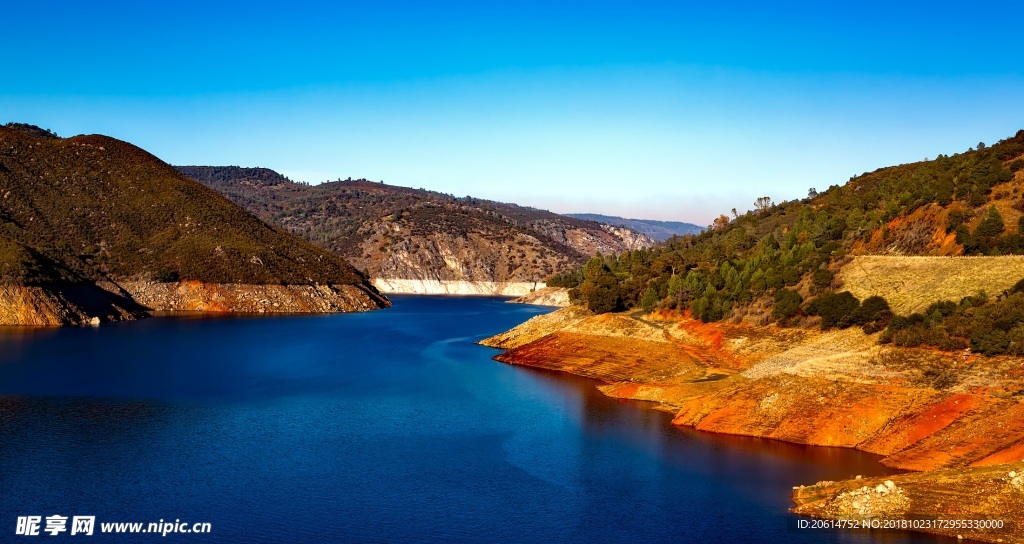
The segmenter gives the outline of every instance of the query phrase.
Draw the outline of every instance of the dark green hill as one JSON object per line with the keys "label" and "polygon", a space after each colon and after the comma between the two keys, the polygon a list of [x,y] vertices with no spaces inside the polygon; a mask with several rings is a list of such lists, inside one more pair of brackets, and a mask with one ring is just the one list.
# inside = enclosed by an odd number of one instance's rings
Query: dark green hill
{"label": "dark green hill", "polygon": [[[355,284],[364,281],[360,274],[341,258],[263,222],[218,194],[185,176],[148,153],[128,143],[104,136],[79,136],[65,139],[39,138],[21,130],[0,127],[0,235],[4,241],[5,270],[12,279],[32,281],[33,271],[40,267],[40,256],[88,279],[97,280],[107,276],[152,279],[171,277],[217,283],[274,284]],[[32,248],[37,257],[29,258],[24,248]]]}
{"label": "dark green hill", "polygon": [[[39,128],[21,124],[0,126],[0,284],[0,323],[51,324],[75,322],[97,313],[77,307],[74,299],[98,300],[97,283],[102,283],[117,298],[145,296],[147,307],[161,309],[212,309],[220,311],[331,311],[387,304],[365,278],[342,258],[265,222],[136,146],[109,137],[93,135],[62,138]],[[333,300],[323,304],[305,303],[320,296],[314,291],[280,290],[255,296],[236,286],[228,296],[207,291],[171,301],[172,290],[146,287],[154,283],[191,282],[195,285],[311,286],[315,285],[354,286],[356,291],[329,290],[322,295]],[[44,318],[18,317],[27,304],[35,304],[29,314],[45,305]],[[130,309],[100,314],[113,319],[134,312]],[[130,294],[120,287],[130,283],[136,291]],[[68,297],[55,295],[57,284]],[[39,285],[44,291],[23,289]]]}

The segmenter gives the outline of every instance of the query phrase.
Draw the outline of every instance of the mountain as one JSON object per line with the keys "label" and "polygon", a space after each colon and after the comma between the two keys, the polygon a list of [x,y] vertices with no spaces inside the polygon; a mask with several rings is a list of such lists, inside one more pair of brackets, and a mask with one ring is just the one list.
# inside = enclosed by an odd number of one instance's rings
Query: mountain
{"label": "mountain", "polygon": [[264,220],[276,224],[342,256],[374,278],[377,285],[392,292],[447,292],[523,294],[551,275],[575,268],[597,252],[611,254],[650,246],[654,241],[629,229],[568,217],[537,209],[467,197],[463,198],[425,190],[400,187],[362,180],[345,180],[313,185],[294,182],[267,168],[179,166],[179,171],[216,190]]}
{"label": "mountain", "polygon": [[705,228],[694,224],[682,222],[624,218],[620,217],[586,213],[565,214],[570,217],[598,222],[599,223],[623,227],[645,235],[657,241],[664,241],[674,236],[682,236],[692,234],[699,234]]}
{"label": "mountain", "polygon": [[320,311],[367,309],[387,305],[386,300],[346,260],[262,221],[138,147],[109,137],[96,135],[61,138],[30,125],[0,126],[0,286],[0,324],[71,324],[86,321],[124,319],[140,316],[145,310]]}

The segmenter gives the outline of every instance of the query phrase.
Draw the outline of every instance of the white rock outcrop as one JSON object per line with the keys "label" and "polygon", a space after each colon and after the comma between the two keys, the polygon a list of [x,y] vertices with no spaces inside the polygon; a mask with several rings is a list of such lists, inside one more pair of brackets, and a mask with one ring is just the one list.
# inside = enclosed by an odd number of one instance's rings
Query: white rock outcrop
{"label": "white rock outcrop", "polygon": [[448,295],[485,295],[508,296],[522,296],[547,286],[542,282],[499,282],[452,280],[379,278],[373,278],[372,283],[381,292],[387,294],[425,294]]}

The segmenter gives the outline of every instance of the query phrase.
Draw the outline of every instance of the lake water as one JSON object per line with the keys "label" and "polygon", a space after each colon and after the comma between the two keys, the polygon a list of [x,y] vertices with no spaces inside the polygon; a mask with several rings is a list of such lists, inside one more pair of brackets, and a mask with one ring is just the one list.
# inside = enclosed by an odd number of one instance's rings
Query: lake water
{"label": "lake water", "polygon": [[[604,398],[589,380],[493,362],[496,351],[473,343],[548,310],[484,298],[394,297],[394,308],[365,314],[285,317],[160,318],[93,328],[0,331],[0,541],[303,543],[328,542],[883,542],[934,541],[929,537],[905,534],[800,531],[787,511],[791,487],[820,480],[886,473],[873,456],[847,450],[798,446],[765,440],[714,435],[671,427],[669,416],[637,403]],[[18,516],[94,516],[97,534],[103,522],[209,522],[210,534],[107,536],[15,536]]]}

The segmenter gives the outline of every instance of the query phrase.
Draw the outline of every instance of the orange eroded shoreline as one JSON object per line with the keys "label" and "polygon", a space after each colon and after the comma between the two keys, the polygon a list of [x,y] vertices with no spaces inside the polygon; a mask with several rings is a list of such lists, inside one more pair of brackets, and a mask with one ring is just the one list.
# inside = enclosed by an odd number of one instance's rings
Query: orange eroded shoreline
{"label": "orange eroded shoreline", "polygon": [[[676,414],[672,423],[705,431],[776,439],[800,444],[854,448],[883,456],[883,465],[918,472],[891,478],[896,490],[886,500],[850,499],[852,491],[864,486],[859,482],[830,482],[795,491],[795,512],[816,517],[837,518],[850,515],[900,517],[996,514],[1022,528],[997,533],[933,530],[927,532],[992,541],[1024,541],[1024,495],[1012,482],[1011,472],[1024,472],[1024,427],[1018,423],[1024,419],[1024,366],[1020,359],[1009,357],[984,358],[967,353],[954,354],[878,345],[875,337],[856,330],[826,332],[735,324],[705,324],[678,313],[592,315],[580,307],[570,307],[533,319],[508,332],[485,340],[483,344],[508,350],[494,357],[498,361],[572,373],[605,382],[598,389],[612,397],[657,402],[658,408]],[[993,497],[981,511],[962,505],[963,500],[940,500],[935,497],[957,497],[983,492]]]}

